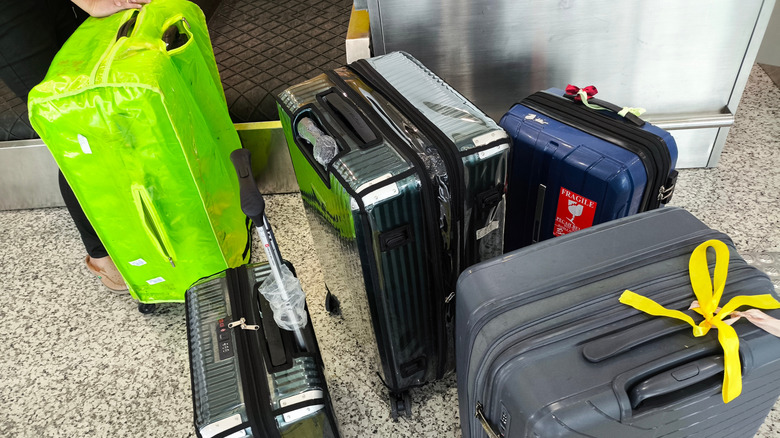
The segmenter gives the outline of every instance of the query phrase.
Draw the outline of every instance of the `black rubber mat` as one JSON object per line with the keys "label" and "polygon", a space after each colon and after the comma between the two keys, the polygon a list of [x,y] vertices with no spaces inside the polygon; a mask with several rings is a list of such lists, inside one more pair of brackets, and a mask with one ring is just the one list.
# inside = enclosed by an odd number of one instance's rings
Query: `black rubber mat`
{"label": "black rubber mat", "polygon": [[336,68],[346,63],[345,42],[352,0],[224,0],[218,7],[209,24],[212,42],[231,116],[234,122],[245,122],[279,120],[274,97],[287,87],[311,78],[329,69]]}
{"label": "black rubber mat", "polygon": [[0,141],[16,140],[23,139],[32,139],[38,137],[30,124],[27,114],[27,107],[25,99],[19,96],[6,86],[4,82],[0,80]]}

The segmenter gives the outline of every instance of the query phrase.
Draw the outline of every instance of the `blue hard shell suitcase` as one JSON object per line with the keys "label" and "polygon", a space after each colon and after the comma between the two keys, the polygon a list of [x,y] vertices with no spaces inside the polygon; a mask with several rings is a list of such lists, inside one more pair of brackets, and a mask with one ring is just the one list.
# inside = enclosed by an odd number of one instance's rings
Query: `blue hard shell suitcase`
{"label": "blue hard shell suitcase", "polygon": [[502,117],[500,124],[513,140],[507,196],[507,206],[504,248],[506,252],[534,243],[615,219],[659,207],[671,198],[677,173],[674,169],[677,158],[677,145],[669,133],[629,113],[626,117],[617,116],[620,107],[595,99],[588,100],[608,110],[594,110],[566,95],[563,90],[552,88],[534,94],[515,105]]}

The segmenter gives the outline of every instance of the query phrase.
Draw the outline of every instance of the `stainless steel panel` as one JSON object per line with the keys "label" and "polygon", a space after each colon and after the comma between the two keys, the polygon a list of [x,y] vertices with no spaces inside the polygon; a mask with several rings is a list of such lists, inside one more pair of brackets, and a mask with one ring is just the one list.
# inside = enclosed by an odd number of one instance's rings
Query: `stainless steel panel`
{"label": "stainless steel panel", "polygon": [[[554,2],[539,0],[434,0],[422,2],[411,0],[368,0],[374,56],[401,49],[409,52],[494,118],[499,119],[513,103],[538,90],[572,84],[582,86],[594,84],[600,89],[599,97],[623,105],[645,107],[650,118],[660,114],[683,120],[690,114],[721,114],[727,109],[734,113],[769,18],[775,0],[713,1],[638,0],[629,2],[561,0]],[[678,141],[682,162],[699,162],[703,158],[690,156],[701,148]],[[714,144],[709,146],[705,163],[709,163]]]}
{"label": "stainless steel panel", "polygon": [[290,158],[284,133],[280,122],[260,122],[258,123],[244,123],[235,125],[243,147],[252,151],[252,166],[254,177],[261,192],[265,194],[277,194],[298,192],[299,190]]}
{"label": "stainless steel panel", "polygon": [[58,183],[58,168],[56,163],[41,139],[30,140],[10,141],[0,143],[0,210],[22,209],[63,206],[64,202],[61,196]]}
{"label": "stainless steel panel", "polygon": [[[0,142],[0,210],[26,209],[64,206],[58,183],[58,167],[46,146],[40,139]],[[299,190],[290,159],[283,131],[279,122],[261,122],[235,125],[243,146],[253,152],[253,172],[261,192],[268,194],[293,193]]]}

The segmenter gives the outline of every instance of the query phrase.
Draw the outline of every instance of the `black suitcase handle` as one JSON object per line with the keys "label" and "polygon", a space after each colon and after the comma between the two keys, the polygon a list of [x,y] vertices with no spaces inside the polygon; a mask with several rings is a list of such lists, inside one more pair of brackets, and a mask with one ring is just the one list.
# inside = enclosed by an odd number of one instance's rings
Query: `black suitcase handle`
{"label": "black suitcase handle", "polygon": [[335,114],[339,116],[344,123],[357,137],[361,142],[360,147],[364,147],[376,142],[379,138],[362,116],[353,106],[346,102],[344,98],[337,92],[333,92],[322,96],[322,100],[326,103]]}
{"label": "black suitcase handle", "polygon": [[[600,106],[617,114],[624,108],[614,104],[594,97],[590,97],[592,98],[588,98],[588,103]],[[623,117],[628,121],[634,124],[639,127],[644,126],[646,122],[631,112],[627,112]],[[577,102],[575,99],[576,95],[564,94],[564,98],[565,97],[575,102]]]}
{"label": "black suitcase handle", "polygon": [[230,159],[234,166],[238,177],[240,194],[240,202],[243,213],[251,219],[256,225],[264,223],[263,218],[265,205],[263,197],[257,187],[252,173],[251,164],[251,152],[246,149],[236,149],[230,155]]}
{"label": "black suitcase handle", "polygon": [[[666,318],[656,318],[635,326],[631,329],[591,341],[584,345],[582,354],[589,362],[597,363],[613,357],[634,348],[662,337],[691,328],[688,324],[683,321]],[[697,314],[691,310],[682,312],[693,318]]]}
{"label": "black suitcase handle", "polygon": [[[707,380],[724,372],[724,357],[720,355],[713,355],[685,364],[650,377],[633,386],[629,393],[629,398],[632,409],[637,409],[641,403],[651,398],[663,396]],[[720,377],[716,383],[720,384]]]}

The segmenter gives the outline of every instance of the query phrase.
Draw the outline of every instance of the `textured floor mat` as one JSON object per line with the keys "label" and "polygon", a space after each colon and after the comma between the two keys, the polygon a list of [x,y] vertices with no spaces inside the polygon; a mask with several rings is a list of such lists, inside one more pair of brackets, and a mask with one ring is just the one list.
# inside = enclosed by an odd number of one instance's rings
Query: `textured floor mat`
{"label": "textured floor mat", "polygon": [[27,107],[25,99],[18,96],[0,80],[0,141],[16,140],[23,139],[32,139],[38,137],[30,124],[27,114]]}
{"label": "textured floor mat", "polygon": [[234,122],[279,120],[274,97],[287,87],[315,76],[326,70],[336,68],[345,64],[345,40],[352,0],[300,0],[279,2],[270,0],[224,0],[218,7],[216,12],[209,22],[210,33],[231,116]]}

